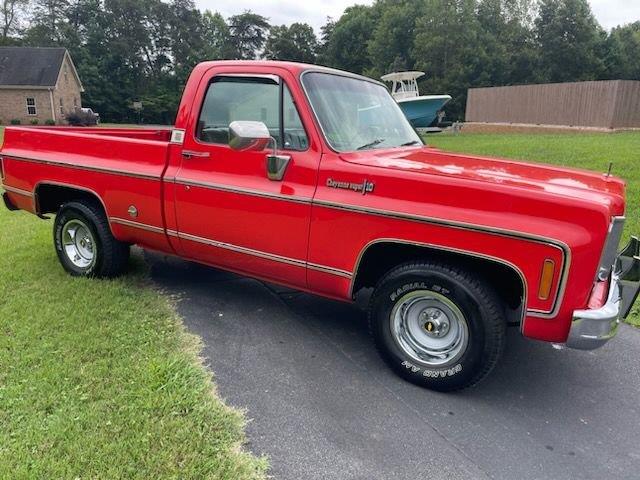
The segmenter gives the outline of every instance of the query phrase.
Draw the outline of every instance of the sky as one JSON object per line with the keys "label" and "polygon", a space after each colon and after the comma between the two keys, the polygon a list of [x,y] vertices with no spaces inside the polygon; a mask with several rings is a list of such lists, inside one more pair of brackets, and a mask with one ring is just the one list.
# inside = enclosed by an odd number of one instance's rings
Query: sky
{"label": "sky", "polygon": [[[374,0],[279,0],[275,1],[263,0],[195,0],[198,7],[202,10],[208,9],[220,12],[225,18],[248,9],[267,17],[272,25],[289,24],[296,22],[303,22],[312,25],[318,35],[320,32],[320,28],[326,21],[327,16],[338,19],[346,7],[355,4],[371,4]],[[604,28],[609,29],[620,24],[640,20],[640,0],[590,0],[591,5],[597,19]]]}

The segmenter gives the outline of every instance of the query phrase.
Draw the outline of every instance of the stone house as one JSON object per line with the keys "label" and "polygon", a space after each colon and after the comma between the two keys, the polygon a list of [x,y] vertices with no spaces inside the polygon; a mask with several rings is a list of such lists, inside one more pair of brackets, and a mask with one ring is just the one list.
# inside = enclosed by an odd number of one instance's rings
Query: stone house
{"label": "stone house", "polygon": [[22,125],[41,124],[52,121],[58,124],[64,124],[66,115],[81,107],[81,94],[84,90],[77,72],[68,51],[62,48],[0,47],[0,122],[5,125],[10,124],[12,120],[18,120]]}

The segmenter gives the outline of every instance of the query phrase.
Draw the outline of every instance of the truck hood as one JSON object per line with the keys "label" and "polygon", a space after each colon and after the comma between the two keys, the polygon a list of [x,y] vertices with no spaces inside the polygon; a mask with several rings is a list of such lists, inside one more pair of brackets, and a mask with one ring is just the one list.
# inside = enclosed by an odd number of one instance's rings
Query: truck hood
{"label": "truck hood", "polygon": [[624,215],[624,182],[619,178],[596,172],[517,161],[444,152],[430,147],[402,149],[372,150],[341,155],[344,161],[375,167],[482,182],[486,184],[500,185],[539,191],[566,197],[576,198],[608,205],[613,215]]}

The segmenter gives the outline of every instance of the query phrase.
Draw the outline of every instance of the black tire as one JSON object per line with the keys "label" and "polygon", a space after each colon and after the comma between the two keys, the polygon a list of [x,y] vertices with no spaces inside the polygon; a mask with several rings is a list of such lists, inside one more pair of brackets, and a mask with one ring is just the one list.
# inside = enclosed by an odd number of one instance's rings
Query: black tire
{"label": "black tire", "polygon": [[[387,273],[378,283],[371,298],[369,312],[369,326],[378,350],[388,365],[402,377],[413,383],[438,391],[454,391],[475,385],[490,373],[500,359],[505,345],[506,325],[503,305],[493,289],[477,275],[460,268],[442,262],[415,262],[401,265]],[[433,365],[441,360],[437,356],[432,357],[420,350],[413,347],[416,337],[432,343],[434,335],[451,336],[455,322],[460,340],[440,339],[435,342],[451,342],[451,358],[441,365]],[[434,328],[433,318],[440,318],[445,328]],[[418,342],[418,347],[423,347],[425,342]],[[466,343],[462,340],[466,333]]]}
{"label": "black tire", "polygon": [[[67,203],[61,206],[56,216],[53,232],[54,236],[54,245],[60,262],[65,270],[73,276],[108,278],[116,277],[126,270],[128,263],[130,251],[129,245],[115,239],[112,234],[105,214],[102,208],[98,203],[87,200],[79,200]],[[64,240],[65,227],[71,225],[80,227],[85,235],[91,254],[91,261],[77,255],[78,260],[75,264],[65,247],[65,241],[69,242],[71,236],[67,233]]]}

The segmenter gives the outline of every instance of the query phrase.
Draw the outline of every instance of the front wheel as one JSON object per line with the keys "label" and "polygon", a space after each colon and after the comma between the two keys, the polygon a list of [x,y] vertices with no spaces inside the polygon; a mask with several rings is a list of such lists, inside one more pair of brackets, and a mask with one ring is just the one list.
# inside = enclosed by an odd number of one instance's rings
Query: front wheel
{"label": "front wheel", "polygon": [[385,361],[401,376],[414,383],[439,391],[450,391],[472,386],[489,374],[501,356],[505,344],[506,326],[502,304],[493,289],[474,274],[445,263],[435,262],[417,262],[399,266],[385,275],[378,284],[371,299],[369,318],[371,331],[377,347]]}
{"label": "front wheel", "polygon": [[60,262],[65,270],[73,276],[98,277],[114,277],[122,273],[126,268],[129,257],[129,245],[115,239],[110,230],[106,216],[98,204],[90,201],[82,200],[67,203],[63,205],[58,212],[54,224],[54,245]]}

